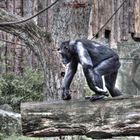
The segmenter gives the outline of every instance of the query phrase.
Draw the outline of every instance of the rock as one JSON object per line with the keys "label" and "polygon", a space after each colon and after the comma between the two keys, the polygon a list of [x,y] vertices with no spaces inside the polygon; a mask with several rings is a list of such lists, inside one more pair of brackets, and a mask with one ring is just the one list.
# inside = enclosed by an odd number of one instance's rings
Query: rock
{"label": "rock", "polygon": [[2,105],[0,105],[0,109],[2,110],[9,111],[11,111],[12,113],[13,109],[10,105],[6,104]]}
{"label": "rock", "polygon": [[139,77],[140,69],[140,43],[136,42],[132,40],[125,42],[118,44],[118,53],[120,57],[121,66],[119,70],[119,74],[118,74],[116,86],[118,87],[123,94],[124,95],[140,95],[140,75]]}
{"label": "rock", "polygon": [[21,115],[17,113],[5,111],[0,109],[0,133],[7,136],[7,135],[20,134],[21,134]]}

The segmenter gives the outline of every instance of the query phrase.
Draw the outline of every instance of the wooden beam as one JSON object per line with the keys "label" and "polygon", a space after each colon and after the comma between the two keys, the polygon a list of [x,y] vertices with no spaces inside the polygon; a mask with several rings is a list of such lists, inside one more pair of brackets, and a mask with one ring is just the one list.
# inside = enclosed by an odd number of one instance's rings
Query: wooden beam
{"label": "wooden beam", "polygon": [[140,0],[135,0],[134,3],[135,1],[134,5],[135,3],[134,8],[134,16],[135,14],[134,19],[134,28],[135,32],[134,37],[136,38],[140,38]]}
{"label": "wooden beam", "polygon": [[37,137],[41,137],[69,135],[85,135],[89,137],[96,138],[110,138],[116,136],[140,136],[140,96],[135,96],[131,97],[127,97],[111,98],[105,99],[100,101],[92,102],[85,100],[57,101],[51,102],[29,103],[22,103],[21,106],[22,125],[23,129],[23,134],[29,136]]}

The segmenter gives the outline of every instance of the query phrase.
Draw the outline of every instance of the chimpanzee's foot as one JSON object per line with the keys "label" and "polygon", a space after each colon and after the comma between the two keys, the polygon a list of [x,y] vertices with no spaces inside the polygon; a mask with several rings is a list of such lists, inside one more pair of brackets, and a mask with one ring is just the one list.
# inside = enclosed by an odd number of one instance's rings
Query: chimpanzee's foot
{"label": "chimpanzee's foot", "polygon": [[93,101],[95,101],[103,99],[103,98],[106,96],[102,95],[95,94],[91,96],[89,100],[92,102]]}
{"label": "chimpanzee's foot", "polygon": [[114,97],[121,96],[122,94],[116,87],[113,91],[113,92],[110,91],[111,96]]}
{"label": "chimpanzee's foot", "polygon": [[109,93],[107,92],[96,92],[97,95],[103,95],[108,97],[109,95]]}
{"label": "chimpanzee's foot", "polygon": [[85,99],[88,100],[93,96],[85,96]]}
{"label": "chimpanzee's foot", "polygon": [[63,100],[70,100],[71,99],[71,95],[69,94],[63,94],[62,97]]}

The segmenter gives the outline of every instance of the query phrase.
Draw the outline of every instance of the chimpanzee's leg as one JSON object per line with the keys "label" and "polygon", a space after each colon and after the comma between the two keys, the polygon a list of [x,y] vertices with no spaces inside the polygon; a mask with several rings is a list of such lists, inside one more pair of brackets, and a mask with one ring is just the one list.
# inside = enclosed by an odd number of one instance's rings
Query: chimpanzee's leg
{"label": "chimpanzee's leg", "polygon": [[[88,85],[92,91],[93,91],[97,94],[92,95],[94,96],[89,97],[89,96],[84,98],[89,99],[91,100],[89,101],[94,101],[97,100],[102,99],[105,97],[103,96],[108,96],[107,92],[105,91],[101,91],[103,92],[99,91],[101,92],[97,91],[96,82],[94,78],[94,74],[95,76],[93,69],[94,68],[89,68],[91,69],[84,69],[83,68],[84,72]],[[100,82],[100,88],[103,89],[103,85],[102,78],[100,80],[101,84]]]}
{"label": "chimpanzee's leg", "polygon": [[[113,56],[115,57],[112,57],[103,61],[95,67],[91,69],[92,68],[85,70],[84,71],[89,87],[98,95],[106,95],[106,96],[109,94],[105,94],[104,89],[103,91],[103,86],[102,75],[110,75],[112,73],[116,72],[120,66],[119,60],[117,56]],[[93,99],[94,101],[94,96]]]}
{"label": "chimpanzee's leg", "polygon": [[[92,90],[98,94],[102,95],[106,95],[106,93],[107,91],[103,89],[103,83],[102,78],[99,74],[98,77],[95,72],[94,74],[94,69],[92,68],[93,69],[89,69],[85,71],[84,69],[84,72],[88,85],[90,88]],[[97,82],[98,80],[98,84],[97,86]]]}
{"label": "chimpanzee's leg", "polygon": [[[116,56],[112,57],[103,61],[99,64],[93,69],[95,84],[97,87],[102,88],[103,84],[102,79],[103,74],[104,76],[109,75],[118,71],[119,66],[120,68],[120,63],[118,58],[119,57]],[[112,78],[116,80],[116,77]]]}
{"label": "chimpanzee's leg", "polygon": [[110,93],[112,97],[118,96],[122,95],[120,91],[116,88],[115,87],[116,80],[118,71],[115,72],[105,76],[105,82],[106,86]]}

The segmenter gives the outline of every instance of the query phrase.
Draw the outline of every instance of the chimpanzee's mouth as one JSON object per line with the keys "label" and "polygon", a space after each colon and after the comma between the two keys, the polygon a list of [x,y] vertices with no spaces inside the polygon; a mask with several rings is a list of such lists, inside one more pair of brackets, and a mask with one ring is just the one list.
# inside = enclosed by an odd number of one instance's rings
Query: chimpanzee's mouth
{"label": "chimpanzee's mouth", "polygon": [[62,59],[62,63],[65,65],[69,63],[70,61],[66,55],[62,54],[61,55]]}
{"label": "chimpanzee's mouth", "polygon": [[70,62],[66,59],[62,59],[62,63],[65,65],[66,65]]}

